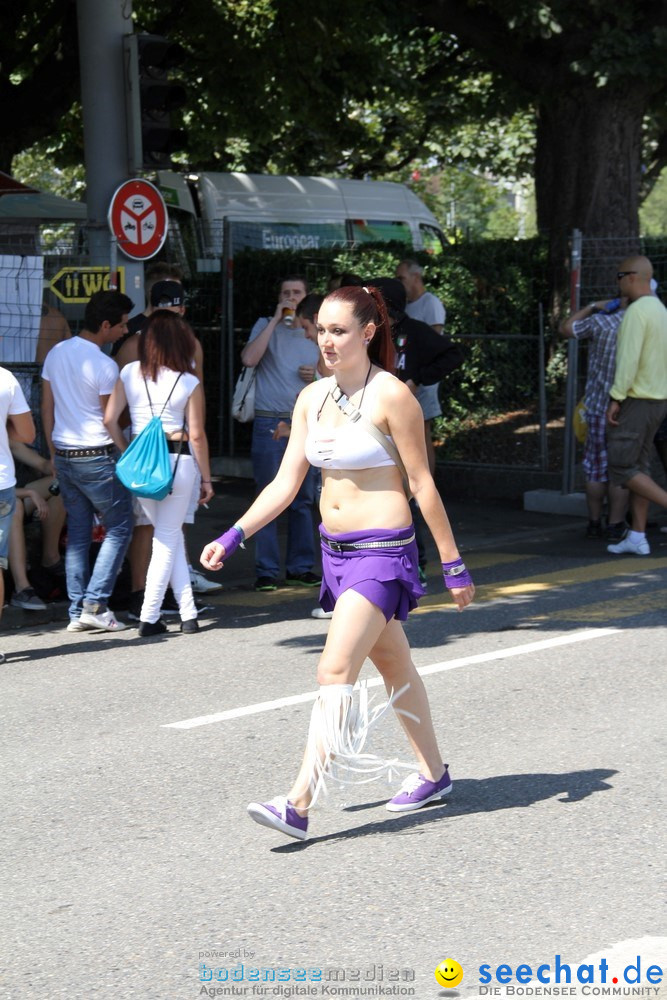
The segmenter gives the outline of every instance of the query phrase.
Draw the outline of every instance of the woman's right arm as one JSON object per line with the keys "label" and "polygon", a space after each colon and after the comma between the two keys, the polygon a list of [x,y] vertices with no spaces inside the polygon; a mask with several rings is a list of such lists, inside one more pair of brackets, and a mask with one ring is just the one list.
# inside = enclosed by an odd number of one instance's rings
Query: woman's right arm
{"label": "woman's right arm", "polygon": [[[251,506],[236,523],[242,530],[244,537],[249,538],[285,510],[294,499],[308,471],[309,465],[305,455],[305,444],[307,432],[307,420],[308,400],[312,390],[318,391],[315,383],[304,389],[299,396],[293,413],[291,431],[284,456],[276,476],[264,489]],[[208,568],[215,570],[221,568],[225,550],[218,541],[209,543],[202,552],[201,563]]]}
{"label": "woman's right arm", "polygon": [[128,448],[128,443],[122,432],[120,425],[120,418],[127,405],[127,399],[123,382],[120,377],[116,383],[107,403],[104,418],[104,424],[115,445],[118,447],[119,451],[123,452]]}

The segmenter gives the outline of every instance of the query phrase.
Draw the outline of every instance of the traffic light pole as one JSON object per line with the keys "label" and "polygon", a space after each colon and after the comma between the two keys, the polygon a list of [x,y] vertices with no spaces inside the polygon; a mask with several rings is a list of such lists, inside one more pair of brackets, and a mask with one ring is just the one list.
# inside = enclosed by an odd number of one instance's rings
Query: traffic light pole
{"label": "traffic light pole", "polygon": [[[127,142],[125,116],[125,91],[123,57],[123,36],[133,31],[131,0],[77,0],[78,25],[88,217],[88,234],[91,264],[112,266],[111,236],[107,221],[109,206],[115,190],[127,179]],[[141,312],[145,304],[143,262],[128,259],[125,263],[126,292],[135,304],[135,311]]]}

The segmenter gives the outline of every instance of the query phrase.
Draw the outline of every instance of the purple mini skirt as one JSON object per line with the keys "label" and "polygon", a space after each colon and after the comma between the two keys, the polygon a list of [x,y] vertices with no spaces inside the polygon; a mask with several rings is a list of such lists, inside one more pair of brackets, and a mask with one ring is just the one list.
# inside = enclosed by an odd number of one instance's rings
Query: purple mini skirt
{"label": "purple mini skirt", "polygon": [[[353,590],[361,594],[382,610],[387,622],[392,618],[404,621],[411,610],[417,606],[419,598],[426,593],[419,581],[418,568],[418,554],[413,525],[400,529],[375,529],[337,534],[328,533],[320,524],[322,560],[322,583],[320,593],[320,604],[325,611],[332,611],[339,596],[347,590]],[[336,551],[336,544],[396,541],[406,539],[405,544],[382,548]]]}

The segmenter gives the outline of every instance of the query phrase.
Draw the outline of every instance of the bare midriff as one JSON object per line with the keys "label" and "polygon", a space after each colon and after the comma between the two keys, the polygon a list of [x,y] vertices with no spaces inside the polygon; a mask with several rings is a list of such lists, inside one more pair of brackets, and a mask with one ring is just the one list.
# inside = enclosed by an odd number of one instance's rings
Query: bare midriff
{"label": "bare midriff", "polygon": [[322,470],[323,486],[320,503],[320,513],[325,530],[333,534],[376,529],[389,529],[394,530],[410,526],[412,522],[412,515],[403,490],[401,476],[395,465],[369,469],[355,470]]}

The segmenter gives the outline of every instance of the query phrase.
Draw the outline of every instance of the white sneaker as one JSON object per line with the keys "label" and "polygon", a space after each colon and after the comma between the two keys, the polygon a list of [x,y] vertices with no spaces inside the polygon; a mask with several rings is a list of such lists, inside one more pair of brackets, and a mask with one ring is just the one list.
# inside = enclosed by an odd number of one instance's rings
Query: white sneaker
{"label": "white sneaker", "polygon": [[607,552],[614,554],[629,554],[645,556],[650,555],[650,547],[645,537],[637,542],[631,540],[629,535],[617,543],[607,546]]}
{"label": "white sneaker", "polygon": [[79,619],[71,619],[68,625],[66,630],[69,632],[80,632],[89,630],[89,626],[81,623]]}
{"label": "white sneaker", "polygon": [[190,571],[190,576],[192,588],[195,593],[211,593],[221,590],[223,585],[219,582],[210,580],[200,572],[191,568]]}
{"label": "white sneaker", "polygon": [[311,610],[311,617],[318,619],[331,619],[333,615],[333,611],[328,612],[318,606]]}
{"label": "white sneaker", "polygon": [[116,619],[112,611],[108,610],[104,612],[96,614],[83,610],[79,620],[79,624],[92,629],[98,629],[111,632],[116,632],[124,630],[128,627]]}

